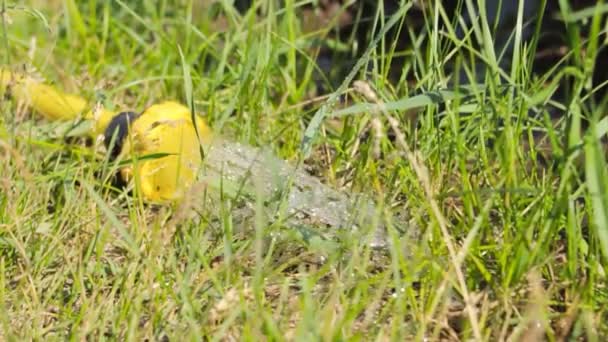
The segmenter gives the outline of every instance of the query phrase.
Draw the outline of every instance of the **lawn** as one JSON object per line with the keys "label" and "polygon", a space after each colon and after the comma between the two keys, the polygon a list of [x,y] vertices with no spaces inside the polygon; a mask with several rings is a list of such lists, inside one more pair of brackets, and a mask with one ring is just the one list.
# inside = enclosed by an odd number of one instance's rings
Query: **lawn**
{"label": "lawn", "polygon": [[[169,99],[191,105],[217,134],[241,148],[215,157],[243,161],[260,151],[273,154],[272,163],[256,165],[247,181],[247,190],[220,172],[209,172],[183,202],[161,205],[148,203],[134,190],[114,184],[119,165],[108,159],[100,140],[65,135],[67,122],[48,121],[0,87],[0,340],[404,340],[580,340],[599,341],[608,336],[606,269],[608,258],[608,177],[604,142],[608,131],[605,58],[608,6],[570,7],[579,1],[538,1],[546,17],[557,18],[553,30],[563,39],[552,65],[542,60],[544,31],[521,6],[516,6],[508,37],[512,49],[495,49],[494,21],[468,1],[457,1],[478,19],[461,34],[455,26],[459,21],[441,1],[405,2],[391,10],[356,11],[338,5],[315,9],[317,1],[254,1],[250,8],[237,11],[229,1],[168,0],[154,1],[0,0],[0,68],[22,71],[113,111],[138,111]],[[272,167],[290,169],[322,192],[294,183],[313,197],[310,217],[287,220],[280,213],[287,200],[262,189],[272,181]],[[346,227],[324,197],[342,201],[364,197],[364,206],[349,208],[353,217],[373,202],[371,219]],[[335,34],[340,20],[350,20],[356,28]]]}

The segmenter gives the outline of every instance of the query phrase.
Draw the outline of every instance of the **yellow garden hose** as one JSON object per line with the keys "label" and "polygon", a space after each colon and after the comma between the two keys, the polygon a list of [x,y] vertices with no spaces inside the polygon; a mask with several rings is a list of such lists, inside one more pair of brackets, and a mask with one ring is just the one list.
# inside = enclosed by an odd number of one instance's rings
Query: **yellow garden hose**
{"label": "yellow garden hose", "polygon": [[81,117],[95,120],[95,128],[89,133],[93,136],[103,133],[105,129],[115,113],[101,108],[93,109],[94,106],[78,95],[64,93],[52,86],[42,83],[34,77],[14,72],[4,69],[0,69],[0,94],[7,93],[17,100],[23,102],[45,118],[52,121],[59,120],[71,120]]}

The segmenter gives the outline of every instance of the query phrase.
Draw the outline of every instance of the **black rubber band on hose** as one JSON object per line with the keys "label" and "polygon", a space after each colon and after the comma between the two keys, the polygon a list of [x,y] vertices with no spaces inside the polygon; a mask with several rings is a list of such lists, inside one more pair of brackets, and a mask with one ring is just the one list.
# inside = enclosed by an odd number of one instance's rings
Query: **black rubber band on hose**
{"label": "black rubber band on hose", "polygon": [[130,124],[138,118],[139,114],[132,112],[121,112],[112,118],[104,132],[104,144],[107,149],[110,156],[110,160],[117,158],[121,151],[128,133]]}

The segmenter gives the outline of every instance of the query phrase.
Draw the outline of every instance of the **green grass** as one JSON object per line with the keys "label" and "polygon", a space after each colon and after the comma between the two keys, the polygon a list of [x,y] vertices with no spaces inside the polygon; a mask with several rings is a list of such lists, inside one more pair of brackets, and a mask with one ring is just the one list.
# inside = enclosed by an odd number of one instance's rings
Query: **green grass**
{"label": "green grass", "polygon": [[[378,28],[388,24],[413,36],[416,46],[401,52],[384,35],[357,50],[364,56],[354,62],[352,73],[327,85],[335,92],[321,95],[314,88],[315,41],[328,38],[329,25],[305,30],[302,12],[309,1],[256,1],[257,12],[237,13],[228,2],[186,1],[27,1],[23,4],[0,0],[3,11],[0,60],[10,67],[31,66],[61,88],[104,102],[110,109],[140,109],[159,100],[175,99],[195,107],[217,132],[235,141],[268,148],[295,165],[300,161],[327,184],[346,192],[365,192],[385,207],[379,220],[390,221],[407,212],[410,230],[406,235],[387,224],[391,247],[376,251],[348,232],[337,232],[330,241],[310,237],[299,231],[268,220],[261,214],[243,222],[235,201],[224,195],[194,214],[183,208],[150,206],[107,185],[116,168],[80,140],[66,142],[53,135],[48,125],[7,97],[0,106],[0,340],[96,339],[117,340],[207,339],[338,340],[470,339],[495,340],[539,338],[601,340],[608,335],[606,273],[608,253],[608,174],[601,138],[607,133],[606,101],[592,101],[588,95],[600,89],[589,81],[596,68],[605,71],[596,56],[605,46],[604,6],[573,13],[566,1],[560,1],[565,31],[572,48],[555,70],[543,75],[530,73],[536,44],[521,41],[522,8],[512,38],[515,46],[510,68],[498,71],[498,54],[490,46],[493,24],[483,15],[464,41],[457,40],[451,19],[441,6],[427,9],[425,34],[413,30],[403,19],[415,9],[409,5],[393,18],[372,15]],[[473,59],[493,72],[467,90],[454,89],[449,65],[457,65],[473,80],[477,74],[470,64]],[[396,56],[404,56],[402,70],[413,76],[392,81],[388,66]],[[565,99],[551,99],[558,81],[569,80]],[[550,119],[546,103],[568,111],[557,123]],[[586,20],[591,30],[591,39],[581,38],[580,27]],[[546,146],[551,148],[548,166],[538,161]],[[532,135],[538,131],[547,138],[542,145]],[[343,43],[350,57],[355,43]],[[347,94],[348,104],[338,104],[338,97]],[[368,88],[351,82],[365,78]],[[265,198],[256,198],[253,205],[258,209]]]}

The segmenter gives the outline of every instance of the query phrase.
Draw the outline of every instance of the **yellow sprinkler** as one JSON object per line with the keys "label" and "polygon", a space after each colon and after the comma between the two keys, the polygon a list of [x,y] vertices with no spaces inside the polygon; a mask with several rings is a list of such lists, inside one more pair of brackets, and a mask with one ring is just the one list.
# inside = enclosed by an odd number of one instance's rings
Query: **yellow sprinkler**
{"label": "yellow sprinkler", "polygon": [[130,160],[130,163],[120,169],[121,178],[126,182],[134,182],[146,202],[172,202],[180,199],[186,190],[192,186],[202,162],[201,147],[211,141],[211,130],[199,116],[195,115],[196,129],[189,108],[175,102],[165,102],[151,106],[139,114],[132,112],[115,113],[102,108],[92,109],[90,104],[80,96],[64,93],[49,85],[43,84],[34,78],[0,69],[0,93],[8,93],[17,100],[24,102],[45,118],[52,121],[63,120],[71,120],[81,117],[95,122],[88,136],[95,138],[101,134],[104,136],[104,142],[112,159],[119,157],[123,160]]}

